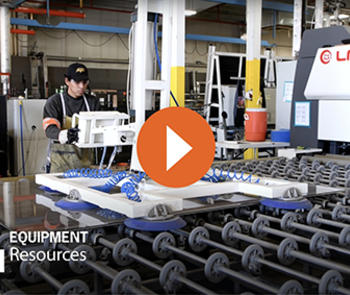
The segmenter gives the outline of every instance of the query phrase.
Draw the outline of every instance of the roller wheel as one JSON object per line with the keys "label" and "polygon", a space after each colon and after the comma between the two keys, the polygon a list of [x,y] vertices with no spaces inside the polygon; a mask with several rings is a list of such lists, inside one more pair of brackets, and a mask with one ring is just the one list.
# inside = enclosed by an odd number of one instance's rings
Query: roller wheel
{"label": "roller wheel", "polygon": [[86,283],[80,280],[72,280],[67,282],[59,289],[59,290],[57,294],[60,295],[71,295],[82,294],[80,295],[90,294],[90,292],[89,288]]}

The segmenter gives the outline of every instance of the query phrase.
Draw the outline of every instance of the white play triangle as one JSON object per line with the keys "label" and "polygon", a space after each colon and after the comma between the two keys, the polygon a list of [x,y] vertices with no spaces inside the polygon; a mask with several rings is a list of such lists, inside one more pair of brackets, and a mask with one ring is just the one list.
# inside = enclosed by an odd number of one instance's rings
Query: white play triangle
{"label": "white play triangle", "polygon": [[189,152],[192,150],[192,147],[186,142],[177,134],[173,131],[170,127],[166,126],[166,133],[167,131],[166,140],[166,172],[170,169],[179,161]]}

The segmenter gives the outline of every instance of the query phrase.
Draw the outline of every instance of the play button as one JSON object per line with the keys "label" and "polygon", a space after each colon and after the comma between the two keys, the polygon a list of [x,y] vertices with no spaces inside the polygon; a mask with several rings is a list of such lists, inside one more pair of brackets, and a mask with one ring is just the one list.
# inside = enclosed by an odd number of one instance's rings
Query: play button
{"label": "play button", "polygon": [[166,170],[168,171],[170,169],[180,160],[190,151],[192,150],[192,147],[188,144],[170,128],[171,127],[166,126],[167,134],[166,143],[167,147],[167,151],[166,156],[167,166]]}
{"label": "play button", "polygon": [[178,107],[171,107],[159,111],[152,115],[144,124],[140,131],[137,141],[137,153],[141,166],[148,176],[161,185],[172,187],[182,187],[187,186],[199,180],[209,169],[214,158],[215,150],[215,140],[210,127],[204,119],[197,113],[186,108]]}

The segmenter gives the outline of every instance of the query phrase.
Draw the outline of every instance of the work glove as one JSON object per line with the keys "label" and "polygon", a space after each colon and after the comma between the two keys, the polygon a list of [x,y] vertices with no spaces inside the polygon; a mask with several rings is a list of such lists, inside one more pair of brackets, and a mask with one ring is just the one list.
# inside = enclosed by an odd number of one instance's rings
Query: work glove
{"label": "work glove", "polygon": [[61,144],[70,144],[78,142],[79,138],[78,136],[79,128],[76,127],[76,128],[65,129],[65,130],[60,131],[59,135],[58,140]]}

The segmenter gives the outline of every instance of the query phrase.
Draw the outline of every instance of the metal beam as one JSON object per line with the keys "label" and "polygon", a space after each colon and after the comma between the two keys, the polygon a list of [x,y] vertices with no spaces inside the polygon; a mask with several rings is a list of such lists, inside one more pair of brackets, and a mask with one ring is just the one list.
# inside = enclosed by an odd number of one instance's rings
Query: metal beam
{"label": "metal beam", "polygon": [[298,56],[301,44],[302,32],[302,16],[303,0],[295,0],[294,3],[293,24],[293,42],[292,55],[294,58]]}
{"label": "metal beam", "polygon": [[[11,18],[11,25],[20,25],[32,27],[36,27],[48,29],[53,29],[74,30],[83,31],[98,32],[118,34],[129,34],[129,28],[125,28],[108,26],[102,26],[73,23],[62,22],[55,26],[54,25],[40,24],[38,21],[34,20],[18,18]],[[224,43],[239,44],[246,44],[246,41],[239,38],[227,37],[207,35],[191,34],[186,34],[185,38],[188,40],[192,40],[203,41]],[[262,39],[261,46],[272,47],[273,45]]]}
{"label": "metal beam", "polygon": [[[228,37],[214,36],[208,35],[190,34],[186,34],[186,39],[189,40],[205,41],[214,42],[224,43],[241,44],[246,44],[246,41],[242,39],[238,38]],[[270,47],[274,46],[267,41],[263,40],[262,40],[261,42],[261,46]]]}
{"label": "metal beam", "polygon": [[[263,1],[262,7],[264,8],[262,9],[269,9],[288,12],[293,12],[293,5],[272,1]],[[206,0],[204,1],[220,3],[225,4],[230,4],[235,5],[246,6],[246,0]]]}

